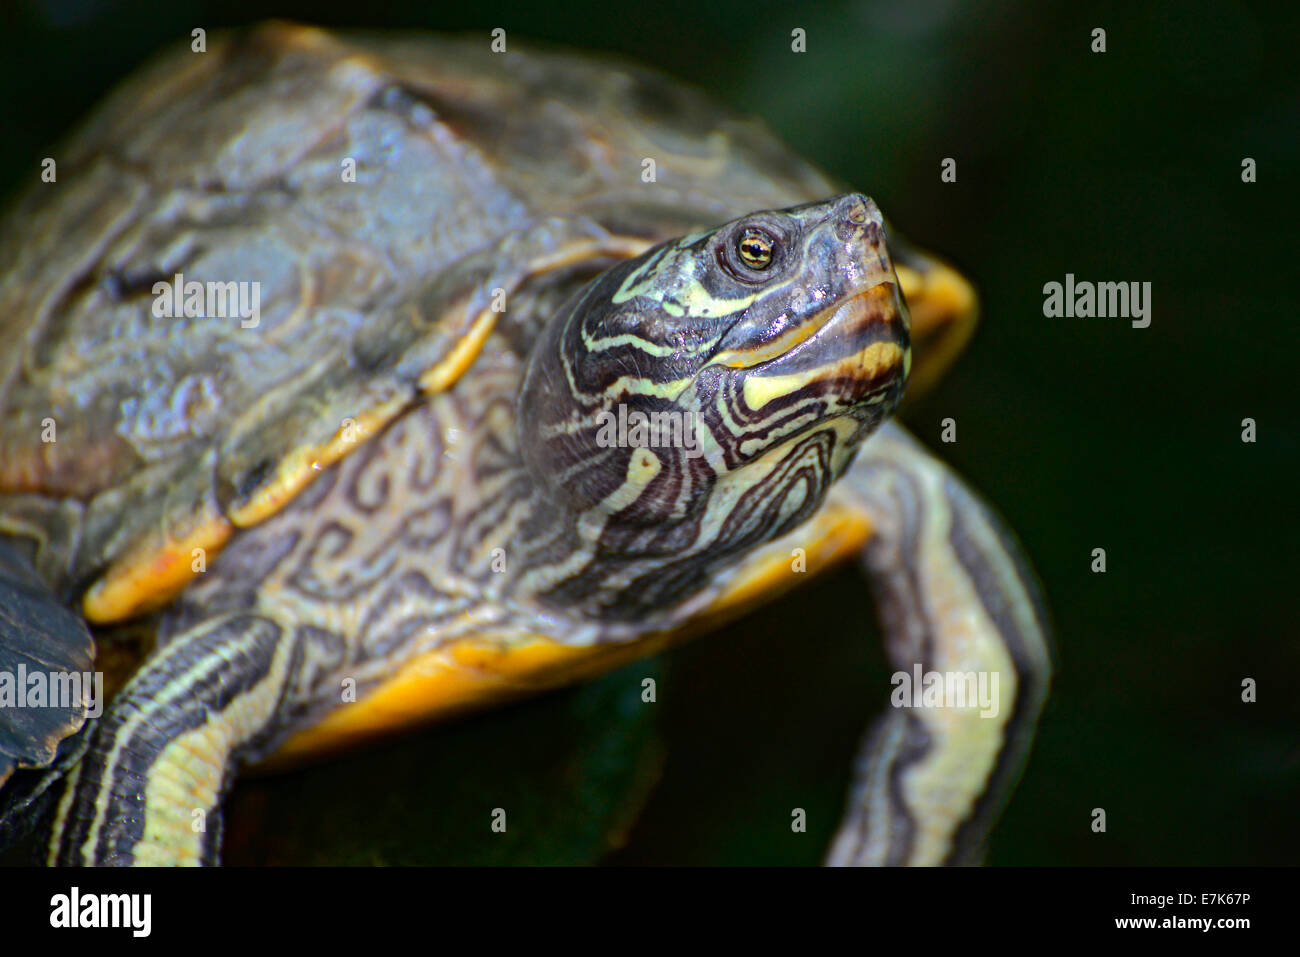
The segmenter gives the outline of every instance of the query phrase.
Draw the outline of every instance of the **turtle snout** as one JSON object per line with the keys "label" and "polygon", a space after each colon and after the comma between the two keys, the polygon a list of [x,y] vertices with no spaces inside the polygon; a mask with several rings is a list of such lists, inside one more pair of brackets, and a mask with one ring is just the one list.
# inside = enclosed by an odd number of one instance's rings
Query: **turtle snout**
{"label": "turtle snout", "polygon": [[888,248],[883,216],[874,201],[861,193],[850,193],[838,198],[828,219],[838,248],[836,258],[845,280],[851,288],[865,289],[884,283],[897,284],[892,258]]}
{"label": "turtle snout", "polygon": [[856,242],[863,243],[871,247],[885,248],[885,234],[882,214],[873,200],[861,193],[849,193],[839,198],[835,206],[832,217],[836,224],[837,237],[845,242]]}

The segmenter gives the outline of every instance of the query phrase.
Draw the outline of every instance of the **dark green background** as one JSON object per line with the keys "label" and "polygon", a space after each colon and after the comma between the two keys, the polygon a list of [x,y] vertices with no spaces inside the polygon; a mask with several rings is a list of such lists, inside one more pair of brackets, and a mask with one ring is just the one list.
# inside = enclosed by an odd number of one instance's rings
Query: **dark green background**
{"label": "dark green background", "polygon": [[[7,7],[0,45],[5,192],[34,179],[40,157],[118,79],[156,49],[200,25],[213,29],[278,14],[330,25],[489,30],[632,55],[759,116],[813,161],[876,198],[902,231],[959,264],[981,289],[985,318],[970,350],[936,392],[905,411],[906,422],[933,448],[944,416],[958,420],[958,443],[939,449],[1015,526],[1043,579],[1057,628],[1059,671],[1030,765],[993,841],[990,862],[1066,864],[1295,863],[1300,856],[1300,649],[1294,611],[1297,578],[1295,224],[1300,118],[1294,4],[1215,2],[1099,5],[895,3],[475,3],[122,4],[50,0]],[[582,861],[598,859],[612,831],[628,838],[614,863],[815,863],[833,830],[860,728],[887,700],[887,674],[863,581],[851,567],[713,637],[589,687],[420,734],[341,762],[241,787],[233,802],[231,860],[462,861]],[[1122,320],[1044,319],[1042,286],[1070,272],[1081,279],[1151,281],[1153,325],[1137,331]],[[511,814],[507,837],[487,834],[487,809],[502,804]],[[638,682],[657,676],[659,704],[639,705]],[[790,834],[790,808],[809,810],[809,834]],[[958,183],[940,183],[941,158],[957,158]],[[1108,53],[1090,53],[1090,29],[1107,29]],[[1244,416],[1258,420],[1258,444],[1239,441]],[[1259,703],[1240,703],[1244,677],[1259,681]],[[807,29],[808,53],[790,52],[790,29]],[[1107,574],[1089,572],[1093,547],[1108,551]],[[1091,833],[1090,811],[1107,809],[1108,833]],[[1258,183],[1241,183],[1244,156],[1258,160]]]}

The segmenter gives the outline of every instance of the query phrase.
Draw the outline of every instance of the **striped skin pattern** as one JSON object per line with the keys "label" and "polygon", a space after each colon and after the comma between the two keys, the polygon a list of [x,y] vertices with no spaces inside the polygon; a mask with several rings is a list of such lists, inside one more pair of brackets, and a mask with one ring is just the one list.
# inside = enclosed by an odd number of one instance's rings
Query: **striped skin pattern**
{"label": "striped skin pattern", "polygon": [[899,672],[984,673],[999,676],[997,714],[983,716],[978,707],[893,708],[871,728],[862,747],[846,814],[827,861],[840,865],[978,864],[987,832],[1021,771],[1046,694],[1051,667],[1048,628],[1042,598],[1012,536],[995,514],[943,464],[928,454],[898,426],[889,422],[868,444],[834,494],[837,502],[869,514],[876,531],[862,554],[885,630],[889,661]]}
{"label": "striped skin pattern", "polygon": [[[978,639],[961,663],[1000,669],[1019,697],[1002,722],[936,724],[893,715],[864,748],[866,775],[856,790],[831,862],[884,863],[964,859],[957,849],[977,841],[997,798],[984,796],[986,782],[1009,784],[1041,697],[1042,631],[1026,617],[1029,593],[993,518],[904,438],[869,442],[856,465],[853,455],[897,403],[908,369],[907,325],[875,206],[853,195],[777,213],[763,213],[664,245],[608,270],[551,319],[527,356],[497,334],[453,389],[426,398],[324,473],[282,512],[239,536],[162,621],[159,649],[96,726],[58,804],[49,853],[53,863],[214,863],[219,846],[221,797],[239,766],[270,754],[291,735],[348,708],[346,688],[362,703],[401,666],[475,642],[507,655],[537,639],[577,649],[629,645],[688,623],[742,576],[742,560],[789,554],[827,496],[871,517],[877,533],[867,554],[899,663],[917,658],[937,668]],[[693,414],[701,455],[671,447],[604,447],[596,441],[596,416],[619,406]],[[740,234],[757,226],[778,240],[773,264],[757,275],[729,261]],[[970,609],[987,609],[972,633]]]}
{"label": "striped skin pattern", "polygon": [[[92,734],[90,746],[71,773],[56,812],[49,863],[93,863],[99,865],[162,865],[215,859],[220,839],[219,816],[209,828],[204,817],[219,801],[228,756],[263,735],[303,644],[287,638],[276,624],[262,617],[233,615],[207,621],[186,636],[186,641],[164,649],[117,700]],[[84,796],[95,793],[94,813],[84,813]]]}
{"label": "striped skin pattern", "polygon": [[[538,528],[523,536],[526,591],[596,619],[618,618],[640,628],[673,611],[692,585],[737,556],[794,528],[814,512],[863,439],[897,404],[906,376],[908,351],[906,315],[884,244],[879,213],[866,197],[849,196],[780,213],[758,213],[711,233],[685,237],[613,268],[587,289],[572,311],[544,330],[521,388],[520,406],[524,458],[548,498],[571,509],[581,520],[558,541]],[[666,415],[694,423],[698,456],[681,447],[601,447],[598,420],[623,405],[642,414]],[[757,276],[727,264],[740,235],[758,228],[779,239],[779,258]],[[562,563],[547,555],[558,546]]]}

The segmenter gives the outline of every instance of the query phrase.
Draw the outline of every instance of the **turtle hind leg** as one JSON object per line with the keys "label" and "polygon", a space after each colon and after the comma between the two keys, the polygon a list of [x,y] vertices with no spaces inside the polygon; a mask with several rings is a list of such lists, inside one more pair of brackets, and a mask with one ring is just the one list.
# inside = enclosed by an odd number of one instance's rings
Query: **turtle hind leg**
{"label": "turtle hind leg", "polygon": [[[1051,665],[1046,619],[1036,585],[1013,539],[995,515],[947,469],[898,427],[890,424],[867,443],[842,484],[876,526],[863,558],[872,580],[891,664],[896,670],[891,706],[868,734],[861,751],[847,812],[827,860],[832,864],[958,864],[979,862],[987,833],[1021,772],[1046,695]],[[952,692],[959,689],[965,700],[957,705]]]}
{"label": "turtle hind leg", "polygon": [[265,747],[273,737],[284,696],[296,671],[299,643],[292,631],[266,617],[240,612],[204,620],[172,640],[146,663],[91,731],[87,751],[69,775],[54,817],[49,846],[49,862],[66,865],[173,865],[217,863],[220,843],[220,804],[240,757]]}

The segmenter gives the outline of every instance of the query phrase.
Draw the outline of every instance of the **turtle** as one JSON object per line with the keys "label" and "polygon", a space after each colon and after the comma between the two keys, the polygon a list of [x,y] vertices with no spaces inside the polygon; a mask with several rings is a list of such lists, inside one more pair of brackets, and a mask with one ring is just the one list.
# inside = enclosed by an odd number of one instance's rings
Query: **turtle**
{"label": "turtle", "polygon": [[[1024,764],[1050,680],[1051,654],[1042,594],[1014,536],[988,504],[891,418],[904,393],[941,375],[972,330],[978,303],[972,286],[949,264],[905,243],[867,195],[832,181],[755,121],[651,70],[608,57],[470,36],[339,33],[274,21],[166,53],[123,82],[53,157],[54,175],[26,191],[4,218],[0,318],[0,763],[5,835],[37,829],[51,865],[199,865],[220,863],[222,798],[241,769],[292,765],[410,727],[574,683],[718,627],[840,561],[857,559],[871,581],[896,679],[923,681],[868,730],[828,864],[977,863],[993,822]],[[963,700],[963,683],[992,677],[993,701]]]}

